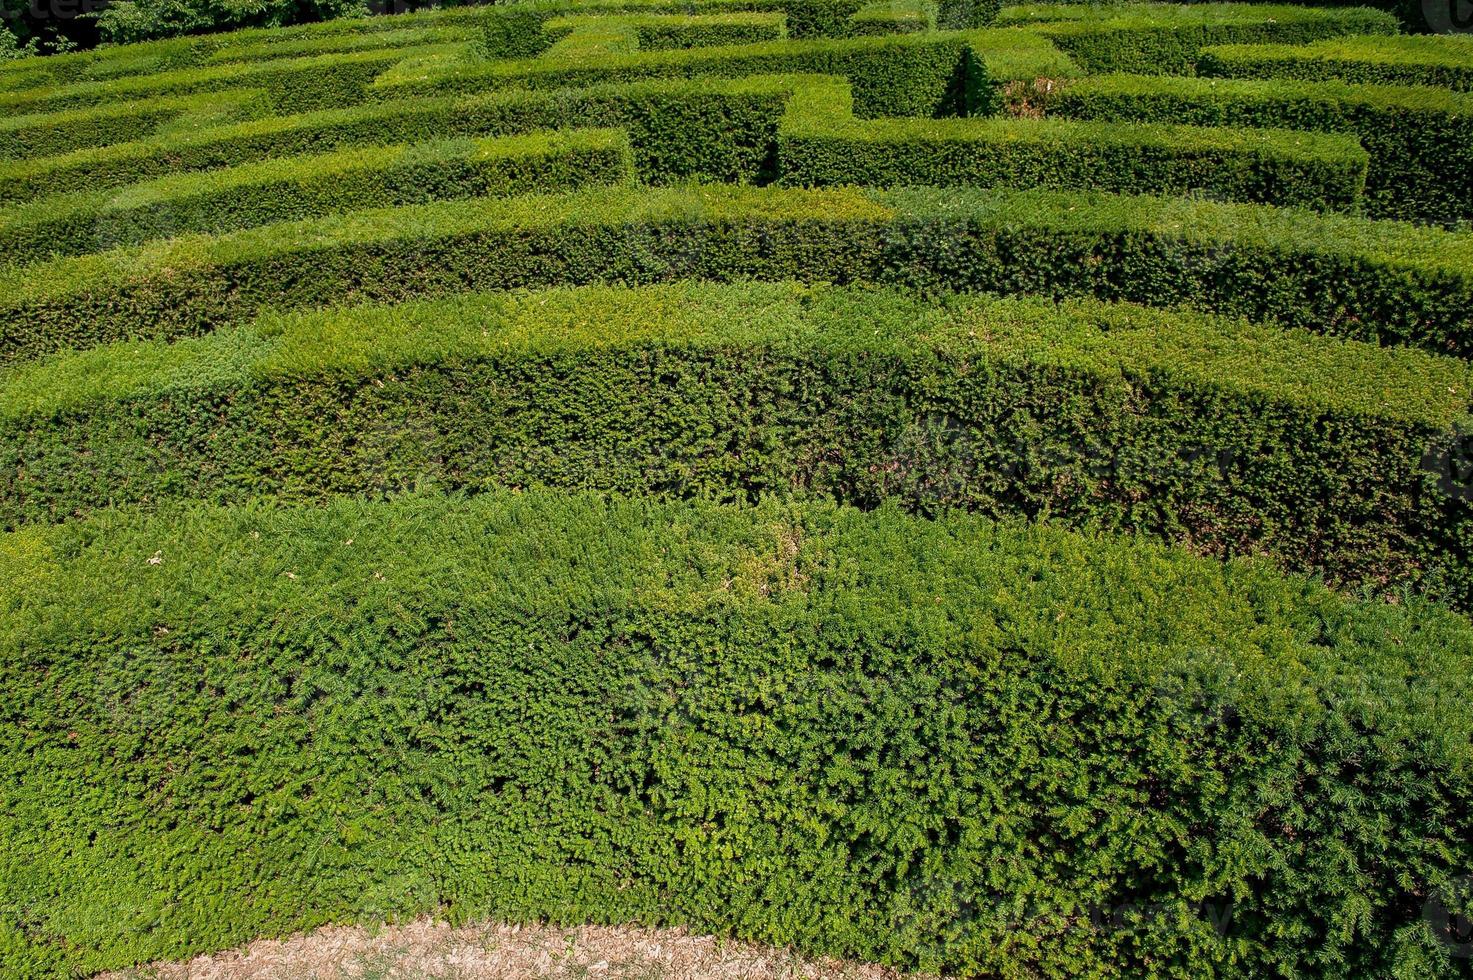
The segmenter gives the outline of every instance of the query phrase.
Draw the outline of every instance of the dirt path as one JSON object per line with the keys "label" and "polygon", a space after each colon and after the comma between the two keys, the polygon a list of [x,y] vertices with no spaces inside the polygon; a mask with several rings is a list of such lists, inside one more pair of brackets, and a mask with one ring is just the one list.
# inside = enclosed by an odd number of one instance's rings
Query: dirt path
{"label": "dirt path", "polygon": [[628,927],[563,927],[484,924],[455,928],[423,918],[405,925],[386,927],[328,927],[283,940],[261,940],[235,951],[104,975],[97,980],[537,980],[541,978],[583,978],[601,980],[897,980],[903,975],[883,968],[802,957],[788,951],[689,934],[679,929],[659,930]]}

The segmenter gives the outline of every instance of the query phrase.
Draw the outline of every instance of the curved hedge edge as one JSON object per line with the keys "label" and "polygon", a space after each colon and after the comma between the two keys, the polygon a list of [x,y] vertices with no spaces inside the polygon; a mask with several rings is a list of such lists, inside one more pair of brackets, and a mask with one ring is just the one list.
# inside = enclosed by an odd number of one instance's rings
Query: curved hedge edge
{"label": "curved hedge edge", "polygon": [[188,955],[319,924],[455,908],[467,917],[680,923],[809,950],[971,975],[1150,975],[1165,962],[1193,975],[1379,977],[1412,963],[1430,977],[1453,971],[1455,948],[1431,931],[1427,910],[1458,914],[1456,886],[1468,865],[1473,638],[1465,621],[1427,607],[1353,603],[1253,562],[1223,565],[1133,541],[1057,530],[769,502],[751,509],[527,493],[310,506],[175,507],[154,518],[118,511],[79,525],[0,536],[0,691],[14,731],[0,754],[9,807],[0,854],[0,923],[3,970],[26,980]]}
{"label": "curved hedge edge", "polygon": [[1473,42],[1457,35],[1448,37],[1407,36],[1390,38],[1339,38],[1307,44],[1252,45],[1248,44],[1212,46],[1201,51],[1199,73],[1219,77],[1314,79],[1336,78],[1351,82],[1407,85],[1438,86],[1460,91],[1473,91]]}
{"label": "curved hedge edge", "polygon": [[14,114],[57,111],[94,106],[100,103],[209,92],[231,87],[259,88],[267,92],[274,107],[291,111],[349,105],[363,98],[367,87],[382,71],[399,61],[444,51],[459,50],[464,45],[430,45],[422,47],[319,55],[255,63],[250,62],[193,68],[108,80],[80,82],[27,91],[0,91],[0,113]]}
{"label": "curved hedge edge", "polygon": [[743,79],[676,79],[614,84],[567,91],[501,90],[478,95],[399,100],[252,120],[34,160],[0,163],[0,202],[26,202],[53,191],[55,184],[83,177],[92,188],[112,187],[171,174],[236,165],[274,157],[388,142],[421,142],[439,138],[514,135],[534,129],[592,125],[625,128],[630,134],[637,170],[644,180],[661,183],[692,178],[729,182],[750,182],[764,177],[779,118],[793,89],[809,80],[804,76],[766,76]]}
{"label": "curved hedge edge", "polygon": [[796,89],[778,133],[778,172],[781,183],[799,186],[857,185],[879,187],[906,185],[1091,189],[1113,192],[1159,194],[1205,193],[1216,199],[1344,211],[1355,211],[1365,184],[1368,155],[1353,136],[1176,125],[1103,123],[1039,119],[855,120],[842,84],[813,85]]}
{"label": "curved hedge edge", "polygon": [[1075,119],[1140,122],[1172,122],[1220,126],[1279,127],[1355,134],[1370,154],[1364,203],[1368,216],[1455,225],[1473,218],[1473,170],[1464,164],[1473,154],[1473,94],[1433,91],[1423,87],[1398,87],[1327,82],[1276,81],[1116,75],[1062,81],[1044,100],[1047,113]]}
{"label": "curved hedge edge", "polygon": [[0,263],[17,265],[59,256],[78,255],[191,233],[217,233],[350,210],[460,198],[552,192],[633,181],[633,158],[625,133],[609,129],[573,129],[496,138],[444,140],[420,144],[358,147],[326,153],[284,157],[228,168],[171,176],[117,190],[86,191],[44,198],[0,213]]}
{"label": "curved hedge edge", "polygon": [[1042,5],[1044,17],[1036,17],[1038,8],[1022,7],[1008,24],[1046,36],[1089,73],[1192,74],[1204,47],[1232,43],[1297,43],[1347,35],[1396,35],[1400,26],[1395,15],[1362,7],[1341,8],[1223,3],[1174,5],[1141,4],[1123,7],[1080,5]]}
{"label": "curved hedge edge", "polygon": [[813,493],[863,505],[890,498],[926,513],[956,507],[1144,531],[1217,555],[1263,554],[1341,585],[1421,583],[1465,606],[1473,597],[1459,550],[1473,541],[1473,497],[1444,492],[1432,460],[1472,430],[1473,370],[1454,359],[1138,307],[965,299],[937,304],[893,293],[806,292],[792,285],[679,285],[638,289],[598,287],[268,319],[259,329],[220,333],[204,341],[104,348],[10,372],[0,393],[0,514],[6,527],[83,512],[98,498],[114,503],[270,495],[381,494],[434,485],[457,490],[542,484],[740,500],[762,491]]}
{"label": "curved hedge edge", "polygon": [[195,236],[0,272],[0,363],[13,364],[48,352],[134,338],[171,338],[200,334],[251,317],[264,306],[313,307],[352,297],[397,300],[488,288],[520,288],[605,281],[654,282],[677,278],[743,278],[892,283],[929,289],[1125,299],[1161,307],[1186,305],[1383,343],[1405,343],[1468,356],[1473,352],[1473,236],[1396,224],[1252,206],[1075,192],[916,190],[892,193],[708,186],[694,189],[622,189],[373,209],[207,237]]}
{"label": "curved hedge edge", "polygon": [[259,115],[268,104],[265,91],[260,89],[234,89],[222,92],[157,98],[85,108],[0,118],[0,160],[21,160],[69,153],[80,150],[144,138],[174,124],[196,126],[217,122],[233,122]]}
{"label": "curved hedge edge", "polygon": [[315,43],[327,45],[330,52],[334,41],[355,36],[394,35],[430,28],[453,29],[458,27],[479,30],[479,23],[492,13],[486,6],[463,6],[412,11],[385,17],[347,17],[283,27],[248,28],[213,34],[195,35],[109,46],[0,63],[0,81],[10,75],[32,76],[50,85],[109,80],[135,74],[164,72],[201,67],[219,50],[235,47],[258,49],[263,61],[275,58],[279,49],[292,50]]}

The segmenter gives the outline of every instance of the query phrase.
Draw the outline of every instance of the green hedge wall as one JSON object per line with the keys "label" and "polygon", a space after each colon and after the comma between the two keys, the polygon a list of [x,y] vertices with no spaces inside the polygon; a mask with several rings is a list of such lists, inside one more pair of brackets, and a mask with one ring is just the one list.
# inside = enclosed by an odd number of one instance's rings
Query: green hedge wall
{"label": "green hedge wall", "polygon": [[743,77],[752,75],[801,73],[847,77],[854,89],[854,111],[861,116],[933,116],[955,110],[962,103],[961,76],[967,35],[958,33],[786,41],[725,47],[623,52],[613,51],[596,58],[559,58],[550,56],[522,60],[448,61],[432,69],[383,74],[371,88],[381,98],[473,93],[496,88],[554,89],[667,77]]}
{"label": "green hedge wall", "polygon": [[10,733],[0,747],[9,818],[0,827],[0,966],[21,980],[176,957],[331,922],[428,913],[521,920],[678,923],[759,940],[977,976],[1451,976],[1459,965],[1423,910],[1463,913],[1456,881],[1469,865],[1472,638],[1466,622],[1430,608],[1355,603],[1253,563],[1221,564],[1113,538],[821,507],[720,508],[531,493],[460,500],[428,497],[305,508],[174,509],[154,519],[115,513],[89,523],[0,537],[0,700]]}
{"label": "green hedge wall", "polygon": [[551,19],[543,25],[550,37],[557,40],[568,36],[581,27],[605,29],[627,28],[635,33],[639,49],[645,50],[751,44],[785,39],[787,35],[785,17],[779,12],[730,12],[707,14],[682,14],[570,15]]}
{"label": "green hedge wall", "polygon": [[18,91],[0,91],[0,112],[11,115],[93,107],[105,103],[214,92],[234,88],[256,88],[264,91],[277,111],[293,111],[349,105],[364,98],[365,87],[385,69],[402,60],[443,51],[459,50],[463,45],[432,45],[419,48],[367,51],[185,69],[113,79],[89,81]]}
{"label": "green hedge wall", "polygon": [[10,372],[0,396],[0,523],[7,527],[80,513],[100,503],[343,493],[378,495],[429,486],[477,490],[542,484],[741,500],[765,492],[816,493],[863,505],[893,498],[924,512],[959,507],[1138,531],[1188,542],[1202,553],[1271,555],[1292,568],[1321,570],[1337,585],[1416,581],[1467,606],[1473,592],[1461,555],[1473,542],[1473,500],[1441,489],[1442,472],[1424,461],[1451,458],[1473,402],[1473,371],[1458,359],[1137,307],[965,299],[937,304],[897,294],[798,289],[792,285],[681,285],[634,290],[599,287],[280,318],[199,341],[104,348]]}
{"label": "green hedge wall", "polygon": [[1473,156],[1473,95],[1409,87],[1372,86],[1330,82],[1260,81],[1121,75],[1069,80],[1048,99],[1048,112],[1071,118],[1107,121],[1170,122],[1209,126],[1293,128],[1355,134],[1370,154],[1364,201],[1365,212],[1371,217],[1454,224],[1473,219],[1473,169],[1466,164]]}
{"label": "green hedge wall", "polygon": [[1242,43],[1297,43],[1350,34],[1389,35],[1397,33],[1398,20],[1390,14],[1365,8],[1318,8],[1290,5],[1265,5],[1230,3],[1193,3],[1181,5],[1151,4],[1100,5],[1042,4],[1011,8],[998,23],[1025,27],[1048,38],[1090,73],[1116,72],[1190,74],[1195,70],[1202,49],[1210,45]]}
{"label": "green hedge wall", "polygon": [[782,183],[801,186],[862,185],[884,187],[896,185],[1054,187],[1137,193],[1201,193],[1216,199],[1346,211],[1356,210],[1366,180],[1367,154],[1355,137],[1270,130],[1030,119],[856,120],[848,109],[848,94],[842,84],[804,86],[796,92],[779,131],[778,170]]}
{"label": "green hedge wall", "polygon": [[1473,237],[1430,229],[1261,207],[1071,192],[866,191],[710,187],[697,189],[615,189],[501,200],[444,202],[347,214],[251,229],[213,238],[196,236],[0,272],[0,363],[13,363],[55,350],[134,338],[175,338],[250,318],[264,306],[316,306],[352,297],[394,300],[460,291],[597,282],[652,282],[687,277],[871,281],[938,290],[1096,296],[1170,307],[1185,304],[1369,341],[1412,344],[1467,357],[1473,349]]}
{"label": "green hedge wall", "polygon": [[1306,44],[1222,45],[1203,50],[1199,67],[1201,74],[1220,77],[1316,79],[1336,78],[1354,82],[1405,85],[1439,86],[1462,91],[1473,91],[1473,37],[1457,36],[1405,36],[1393,38],[1341,38]]}
{"label": "green hedge wall", "polygon": [[[842,37],[874,33],[874,25],[856,17],[867,5],[867,0],[585,0],[536,0],[532,2],[501,5],[488,10],[481,49],[492,57],[528,58],[545,52],[555,40],[545,27],[550,21],[570,16],[584,17],[634,15],[715,15],[723,13],[765,12],[782,14],[790,36],[797,38]],[[998,15],[1000,0],[940,0],[923,3],[925,21],[951,31],[988,26]]]}
{"label": "green hedge wall", "polygon": [[0,62],[0,86],[8,76],[25,76],[29,85],[38,80],[51,85],[112,79],[199,67],[215,60],[244,61],[269,60],[288,55],[352,50],[359,44],[401,46],[406,39],[428,36],[437,43],[469,33],[477,38],[491,11],[487,7],[422,10],[388,17],[368,18],[348,17],[288,27],[254,28],[100,47],[21,61]]}
{"label": "green hedge wall", "polygon": [[356,209],[479,196],[504,196],[625,182],[634,177],[627,137],[616,129],[577,129],[497,138],[443,140],[420,144],[358,147],[323,154],[282,157],[226,169],[181,174],[135,185],[121,190],[84,191],[44,198],[0,212],[0,264],[36,263],[52,256],[76,255],[195,232],[217,232]]}
{"label": "green hedge wall", "polygon": [[24,159],[69,153],[75,150],[146,138],[168,124],[203,124],[248,118],[266,107],[263,90],[238,89],[204,95],[157,98],[49,113],[28,114],[0,119],[0,159]]}
{"label": "green hedge wall", "polygon": [[629,133],[638,175],[656,184],[696,177],[709,180],[747,182],[769,175],[778,124],[797,78],[771,77],[747,80],[693,79],[596,86],[578,90],[535,92],[511,90],[479,95],[396,101],[247,121],[35,160],[0,162],[0,202],[26,202],[53,191],[56,185],[83,179],[93,188],[115,187],[153,177],[230,166],[277,157],[389,141],[418,142],[447,137],[519,134],[535,129],[593,125],[625,129]]}

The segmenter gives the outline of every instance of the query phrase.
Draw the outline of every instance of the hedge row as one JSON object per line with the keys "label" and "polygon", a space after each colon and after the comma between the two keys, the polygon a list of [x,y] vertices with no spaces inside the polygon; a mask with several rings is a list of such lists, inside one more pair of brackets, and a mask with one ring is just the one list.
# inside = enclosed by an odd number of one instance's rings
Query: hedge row
{"label": "hedge row", "polygon": [[474,24],[455,24],[442,26],[420,26],[398,30],[312,36],[291,40],[275,38],[252,41],[242,40],[216,48],[203,59],[202,64],[267,61],[288,58],[372,50],[437,47],[461,47],[479,39],[480,31]]}
{"label": "hedge row", "polygon": [[555,89],[668,77],[741,77],[763,74],[803,73],[843,76],[853,85],[855,112],[862,116],[905,115],[934,116],[965,107],[962,72],[967,34],[947,34],[780,41],[727,47],[642,51],[609,51],[601,57],[540,57],[516,60],[448,61],[435,68],[385,72],[372,85],[374,95],[385,98],[474,93],[497,88]]}
{"label": "hedge row", "polygon": [[192,68],[106,80],[80,82],[18,91],[0,91],[0,112],[13,115],[93,107],[105,103],[214,92],[235,88],[263,89],[277,111],[293,111],[349,105],[364,98],[365,87],[387,68],[401,60],[438,51],[459,50],[464,45],[431,45],[417,48],[374,50]]}
{"label": "hedge row", "polygon": [[1337,78],[1353,82],[1405,85],[1439,86],[1462,91],[1473,91],[1473,37],[1454,35],[1448,36],[1352,37],[1327,40],[1306,44],[1222,45],[1203,50],[1199,66],[1201,74],[1223,77],[1314,79]]}
{"label": "hedge row", "polygon": [[401,44],[404,38],[432,32],[441,40],[480,37],[480,25],[490,11],[481,6],[416,11],[389,17],[336,19],[288,27],[245,29],[216,34],[187,36],[96,48],[20,61],[0,62],[0,86],[12,76],[24,77],[26,84],[43,83],[53,85],[118,78],[199,67],[213,60],[244,61],[274,59],[284,55],[352,50],[359,44]]}
{"label": "hedge row", "polygon": [[1148,76],[1101,76],[1068,81],[1048,99],[1048,113],[1072,118],[1119,122],[1174,122],[1208,126],[1292,128],[1354,134],[1370,153],[1364,203],[1368,216],[1453,224],[1473,218],[1473,169],[1466,164],[1473,156],[1473,94],[1434,91],[1423,87],[1393,87],[1324,82],[1233,80]]}
{"label": "hedge row", "polygon": [[863,35],[913,33],[936,29],[936,10],[926,2],[907,2],[903,0],[876,0],[857,11],[851,19],[851,34],[858,36]]}
{"label": "hedge row", "polygon": [[386,142],[419,142],[444,137],[517,134],[535,129],[587,125],[624,128],[630,134],[637,171],[643,179],[658,183],[695,177],[718,181],[752,181],[769,175],[778,124],[791,91],[809,79],[765,77],[749,79],[678,79],[537,92],[511,90],[468,96],[400,100],[254,120],[42,159],[0,163],[0,203],[29,201],[79,179],[95,188],[114,187],[159,176],[234,165],[281,156]]}
{"label": "hedge row", "polygon": [[197,236],[0,272],[0,364],[22,361],[44,353],[131,338],[172,338],[203,333],[270,307],[318,306],[352,297],[394,300],[462,291],[595,282],[652,282],[689,277],[891,282],[929,289],[1125,299],[1162,307],[1188,305],[1359,339],[1473,356],[1473,236],[1396,224],[1254,206],[1071,192],[920,190],[895,193],[708,187],[697,189],[609,189],[571,194],[439,203],[350,213],[209,237]]}
{"label": "hedge row", "polygon": [[938,304],[894,294],[801,291],[781,285],[579,289],[269,319],[259,330],[223,331],[201,341],[106,347],[10,372],[0,393],[0,523],[9,528],[79,513],[105,502],[387,493],[434,485],[460,490],[543,484],[738,500],[769,491],[815,493],[865,505],[893,498],[924,512],[956,507],[1146,532],[1220,555],[1268,554],[1291,568],[1320,570],[1336,585],[1419,581],[1465,606],[1473,597],[1464,549],[1473,545],[1473,499],[1443,489],[1444,472],[1427,461],[1454,458],[1460,427],[1472,440],[1473,371],[1461,360],[1145,308],[966,299]]}
{"label": "hedge row", "polygon": [[783,183],[802,186],[861,185],[885,187],[898,185],[1051,187],[1162,194],[1203,193],[1218,199],[1348,211],[1356,208],[1366,179],[1367,153],[1354,137],[1269,130],[1029,119],[856,120],[850,111],[846,85],[810,85],[796,91],[779,132],[778,172]]}
{"label": "hedge row", "polygon": [[84,191],[48,197],[0,211],[0,264],[38,263],[53,256],[76,255],[195,232],[213,233],[364,208],[481,196],[505,196],[631,181],[634,170],[627,138],[619,129],[576,129],[488,139],[450,139],[418,144],[356,147],[323,154],[280,157],[227,169],[180,174],[130,186],[122,191]]}
{"label": "hedge row", "polygon": [[334,922],[432,914],[524,920],[667,923],[968,976],[1453,976],[1458,947],[1431,923],[1466,914],[1473,644],[1466,622],[1435,609],[1352,602],[1254,563],[1223,564],[1114,538],[815,506],[726,508],[529,493],[308,507],[176,508],[0,537],[0,699],[10,732],[0,748],[9,811],[0,848],[0,966],[21,980],[179,957]]}
{"label": "hedge row", "polygon": [[[495,58],[524,58],[544,53],[554,41],[545,27],[551,20],[571,16],[614,16],[633,13],[685,15],[716,14],[726,12],[768,12],[782,14],[791,38],[844,37],[876,33],[873,17],[859,17],[871,5],[865,0],[534,0],[530,2],[498,5],[486,13],[482,51]],[[950,31],[987,26],[997,17],[1000,0],[921,0],[925,21]]]}
{"label": "hedge row", "polygon": [[606,28],[626,28],[634,33],[640,49],[658,50],[662,49],[738,45],[784,40],[787,36],[785,18],[781,13],[761,12],[733,12],[709,14],[573,15],[551,19],[544,26],[550,37],[560,39],[569,36],[581,27]]}
{"label": "hedge row", "polygon": [[23,159],[63,154],[76,150],[143,138],[172,123],[199,125],[214,122],[227,122],[256,115],[265,106],[262,90],[237,89],[218,93],[158,98],[49,113],[32,114],[0,118],[0,159]]}
{"label": "hedge row", "polygon": [[1291,5],[1265,5],[1230,3],[1194,3],[1182,5],[1152,4],[1097,5],[1061,4],[1033,4],[1009,8],[998,23],[1023,27],[1045,36],[1090,73],[1118,72],[1192,74],[1204,46],[1236,43],[1297,43],[1350,34],[1389,35],[1398,32],[1398,20],[1392,14],[1363,8],[1319,8]]}

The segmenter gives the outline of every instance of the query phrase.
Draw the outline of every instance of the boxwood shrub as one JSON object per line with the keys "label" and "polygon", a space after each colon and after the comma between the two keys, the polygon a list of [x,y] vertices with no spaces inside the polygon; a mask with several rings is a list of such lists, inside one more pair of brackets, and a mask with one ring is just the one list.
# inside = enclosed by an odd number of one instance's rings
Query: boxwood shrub
{"label": "boxwood shrub", "polygon": [[955,111],[965,103],[963,63],[967,34],[954,33],[779,41],[721,47],[639,51],[610,50],[595,57],[557,57],[555,50],[546,56],[511,60],[451,60],[425,68],[385,73],[376,79],[371,90],[377,98],[474,93],[496,88],[556,89],[666,77],[743,77],[752,75],[800,73],[844,76],[854,88],[854,111],[861,116],[931,116]]}
{"label": "boxwood shrub", "polygon": [[0,91],[0,112],[12,115],[94,107],[98,104],[213,92],[234,88],[263,89],[276,111],[293,111],[349,105],[363,98],[366,86],[382,71],[400,60],[442,51],[460,50],[464,45],[429,45],[421,47],[363,51],[191,68],[112,79],[79,82],[24,90]]}
{"label": "boxwood shrub", "polygon": [[1395,15],[1362,7],[1343,8],[1229,3],[1192,3],[1180,5],[1158,4],[1029,4],[1010,8],[998,24],[1023,27],[1045,36],[1090,73],[1114,72],[1192,74],[1203,48],[1212,45],[1244,43],[1300,43],[1345,35],[1393,35],[1399,28]]}
{"label": "boxwood shrub", "polygon": [[1473,91],[1473,38],[1453,34],[1449,36],[1353,37],[1329,39],[1306,44],[1230,44],[1203,49],[1199,65],[1201,74],[1224,77],[1314,79],[1339,78],[1347,81],[1401,85],[1439,86],[1462,91]]}
{"label": "boxwood shrub", "polygon": [[75,255],[194,232],[217,232],[362,208],[481,196],[503,196],[624,182],[633,178],[629,143],[621,130],[572,129],[498,138],[441,140],[418,144],[357,147],[321,154],[280,157],[224,169],[174,175],[116,190],[83,191],[43,198],[0,211],[0,263],[13,264],[36,262],[51,256]]}
{"label": "boxwood shrub", "polygon": [[1454,224],[1473,219],[1473,170],[1465,162],[1473,157],[1473,95],[1413,87],[1279,80],[1265,81],[1117,75],[1067,80],[1048,101],[1048,112],[1070,118],[1106,121],[1173,122],[1207,126],[1280,127],[1354,134],[1370,153],[1364,201],[1367,216]]}
{"label": "boxwood shrub", "polygon": [[150,178],[338,148],[394,142],[419,142],[448,137],[518,134],[534,129],[579,126],[618,127],[628,131],[638,174],[647,181],[662,183],[694,177],[738,183],[770,177],[777,127],[790,94],[801,81],[794,76],[744,79],[674,79],[550,91],[505,90],[474,95],[402,100],[265,118],[162,135],[155,138],[24,161],[0,161],[0,202],[27,201],[52,192],[58,184],[84,179],[90,189],[114,187]]}
{"label": "boxwood shrub", "polygon": [[543,27],[554,40],[568,36],[580,27],[593,26],[602,29],[613,27],[627,28],[633,32],[641,50],[739,45],[786,39],[786,19],[781,12],[737,12],[703,14],[611,14],[571,15],[550,19]]}
{"label": "boxwood shrub", "polygon": [[0,118],[0,159],[14,160],[65,154],[75,150],[102,146],[149,137],[168,124],[205,125],[212,122],[229,122],[257,115],[268,107],[262,90],[233,89],[227,91],[202,95],[166,97],[46,113],[36,113]]}
{"label": "boxwood shrub", "polygon": [[1168,307],[1184,304],[1374,342],[1410,344],[1467,357],[1473,349],[1473,236],[1392,223],[1250,206],[1077,192],[873,191],[707,187],[614,189],[373,209],[210,236],[191,236],[0,272],[0,363],[14,363],[51,351],[128,339],[190,336],[251,317],[264,306],[316,306],[352,297],[397,300],[463,291],[601,282],[655,282],[678,278],[888,282],[930,290],[1096,296]]}
{"label": "boxwood shrub", "polygon": [[1459,878],[1469,867],[1473,648],[1468,622],[1428,607],[1355,603],[1256,563],[1225,564],[1104,536],[786,503],[737,508],[528,493],[461,499],[426,496],[315,507],[175,507],[154,518],[119,511],[85,523],[0,536],[0,699],[8,732],[0,747],[8,817],[0,826],[0,966],[9,977],[74,975],[220,948],[325,923],[419,915],[670,924],[969,976],[1451,976],[1458,948],[1429,924],[1467,913]]}
{"label": "boxwood shrub", "polygon": [[936,303],[897,294],[705,284],[492,296],[283,318],[185,343],[108,347],[10,372],[0,398],[0,516],[6,526],[55,519],[107,502],[395,492],[434,484],[462,490],[545,484],[739,500],[765,492],[811,492],[865,505],[892,498],[923,512],[959,507],[1140,531],[1183,541],[1208,554],[1270,554],[1289,567],[1321,570],[1337,585],[1421,580],[1460,601],[1469,597],[1461,553],[1473,543],[1473,501],[1445,489],[1437,459],[1453,459],[1473,395],[1473,372],[1458,359],[1145,308],[966,299]]}
{"label": "boxwood shrub", "polygon": [[896,185],[1054,187],[1165,194],[1199,193],[1217,199],[1350,211],[1356,209],[1366,180],[1367,153],[1353,136],[1176,125],[1079,122],[1043,119],[855,119],[849,108],[847,88],[841,84],[804,86],[796,91],[779,132],[778,170],[782,183],[807,186],[853,184],[884,187]]}

